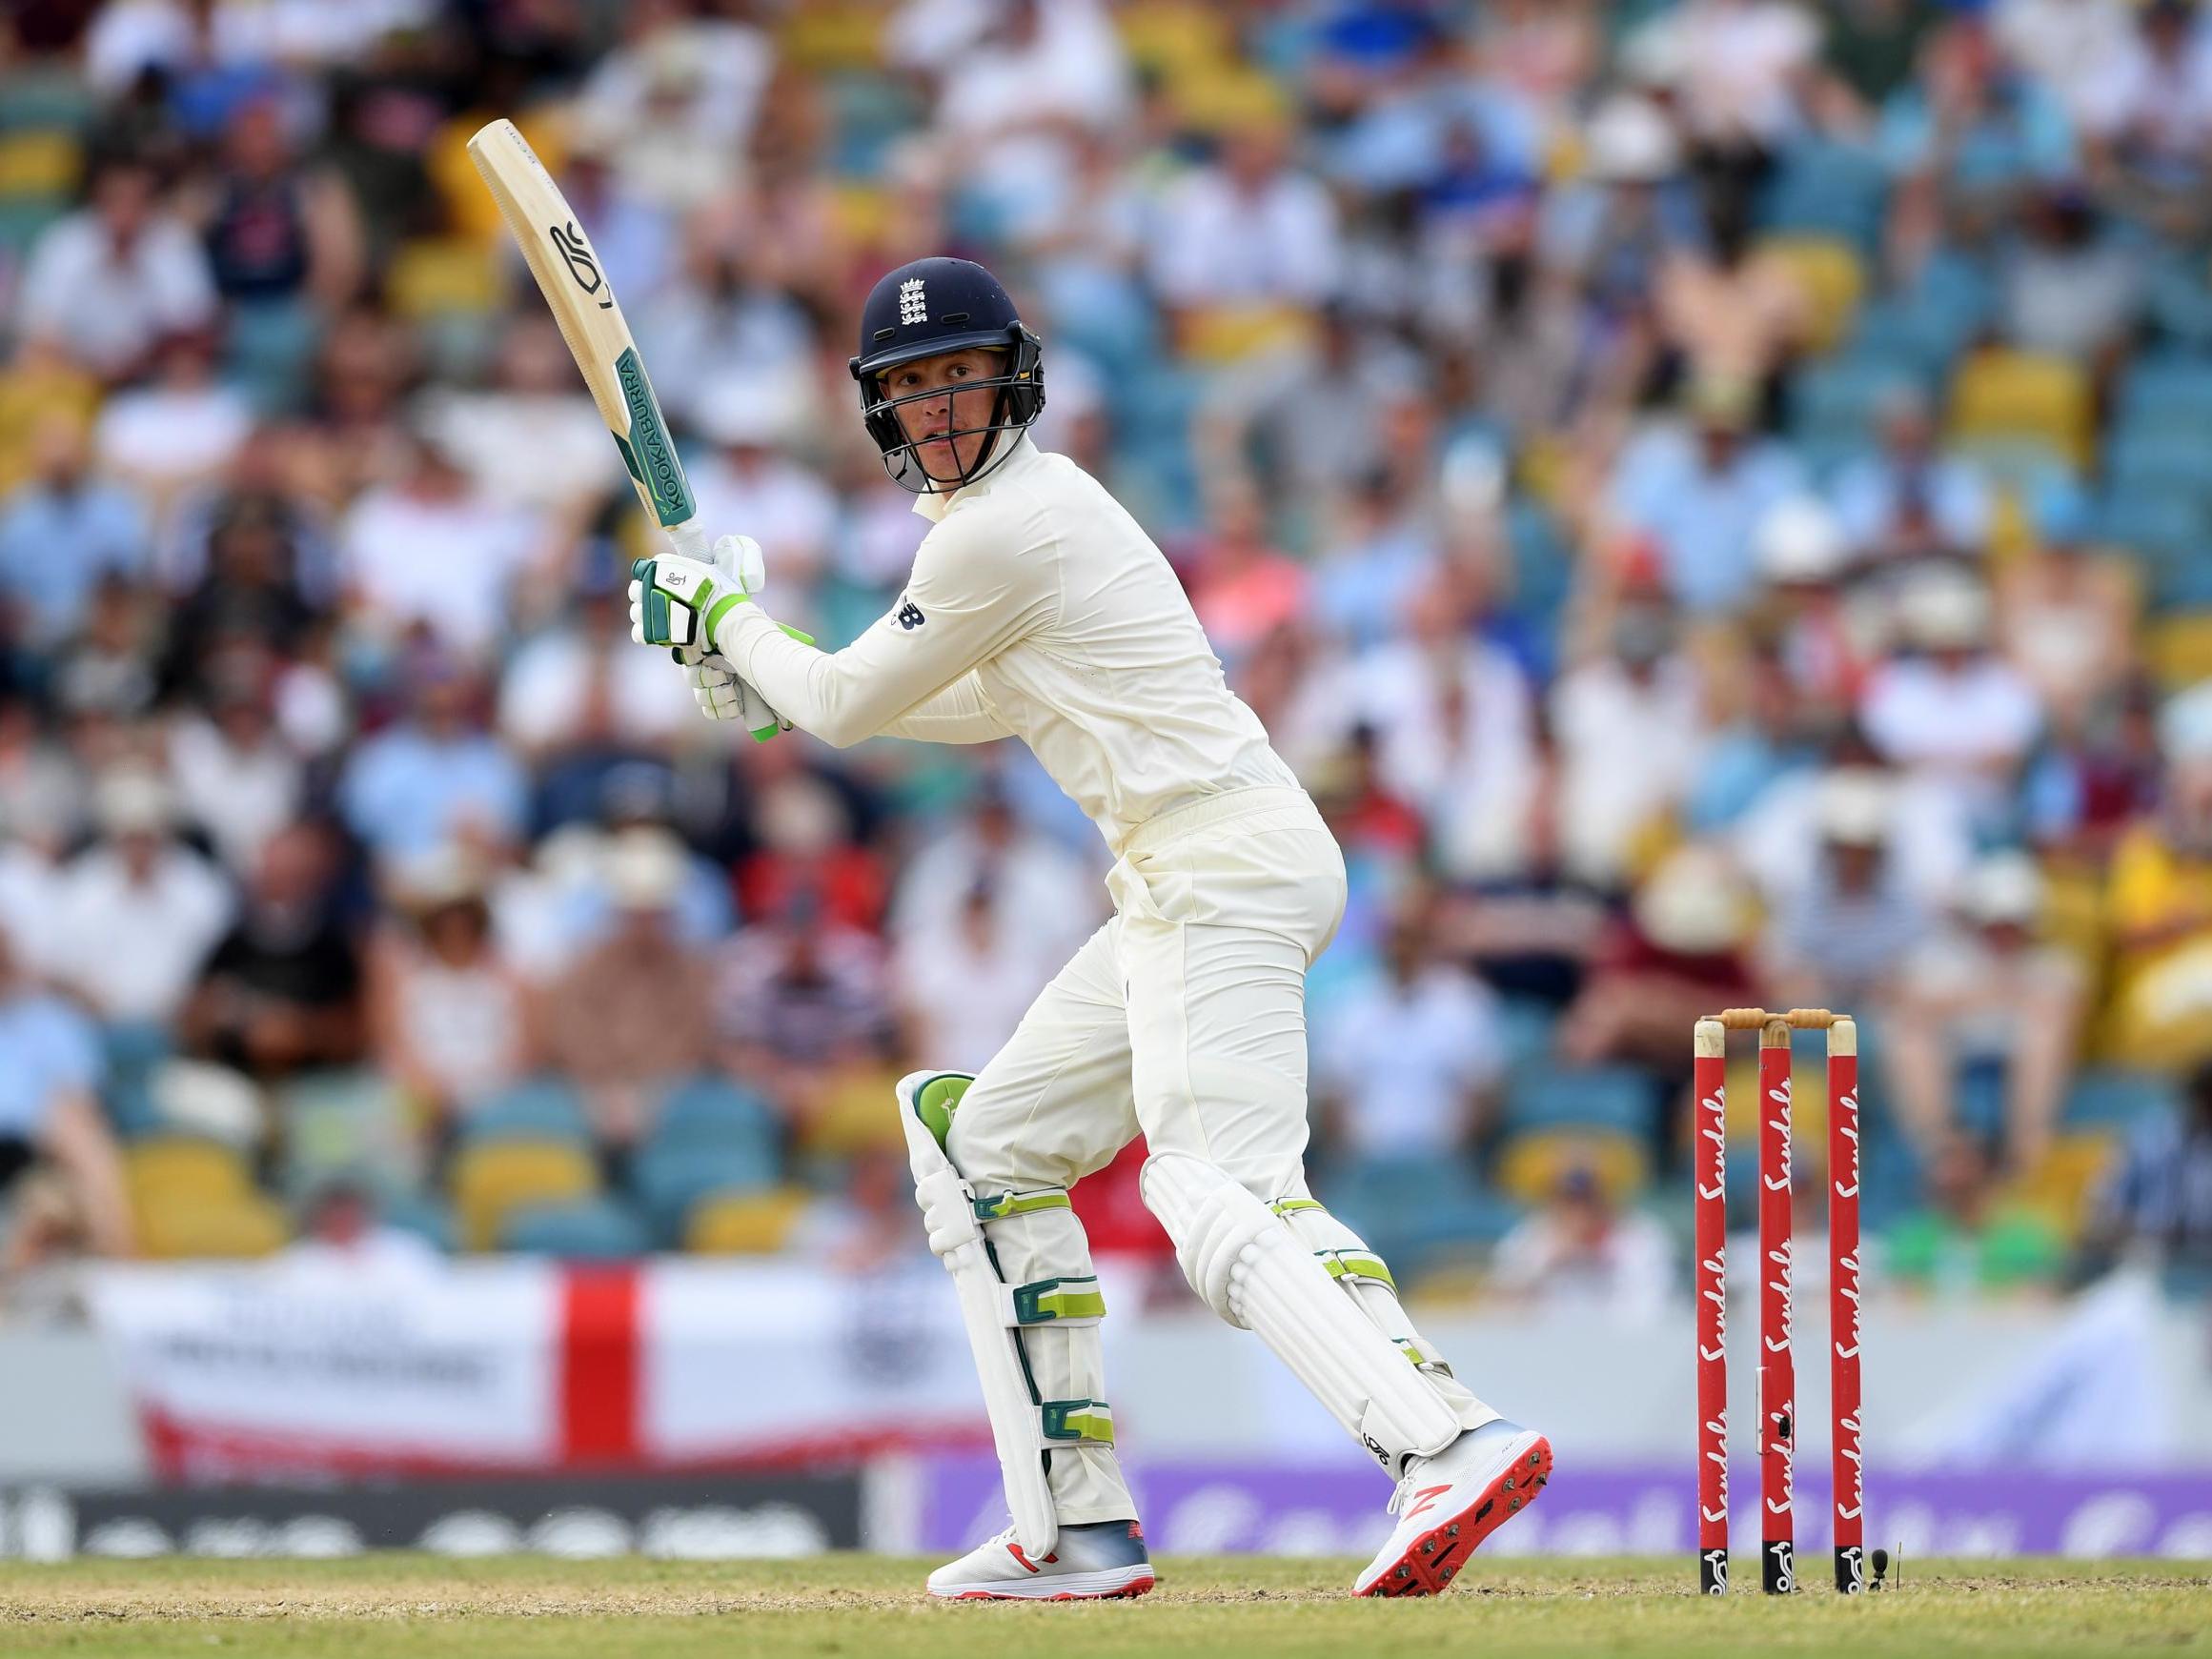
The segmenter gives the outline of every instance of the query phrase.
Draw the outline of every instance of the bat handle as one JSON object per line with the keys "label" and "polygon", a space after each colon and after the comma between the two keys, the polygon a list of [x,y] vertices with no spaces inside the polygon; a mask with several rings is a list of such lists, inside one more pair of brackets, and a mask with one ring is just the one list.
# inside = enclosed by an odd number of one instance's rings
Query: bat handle
{"label": "bat handle", "polygon": [[[757,742],[766,742],[790,726],[774,713],[751,685],[740,680],[741,719]],[[712,563],[712,550],[703,528],[696,516],[663,528],[680,556]]]}
{"label": "bat handle", "polygon": [[712,548],[704,528],[696,516],[673,525],[664,526],[665,532],[679,556],[705,562],[712,562]]}

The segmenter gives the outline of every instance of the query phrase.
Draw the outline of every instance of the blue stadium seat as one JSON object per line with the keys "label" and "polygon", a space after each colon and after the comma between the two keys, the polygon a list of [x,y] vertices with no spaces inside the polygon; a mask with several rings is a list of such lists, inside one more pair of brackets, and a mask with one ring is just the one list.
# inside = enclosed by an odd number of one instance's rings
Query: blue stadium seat
{"label": "blue stadium seat", "polygon": [[1854,356],[1896,363],[1930,382],[1948,372],[1963,343],[1950,320],[1935,310],[1899,298],[1880,298],[1870,302],[1861,309],[1845,349]]}
{"label": "blue stadium seat", "polygon": [[457,1247],[457,1231],[450,1209],[441,1202],[428,1194],[416,1193],[385,1202],[380,1208],[380,1219],[386,1225],[417,1236],[443,1253],[452,1254]]}
{"label": "blue stadium seat", "polygon": [[649,1138],[654,1144],[700,1144],[723,1147],[734,1145],[763,1148],[772,1153],[780,1136],[777,1122],[768,1105],[754,1092],[720,1077],[703,1076],[681,1082],[671,1088],[660,1103]]}
{"label": "blue stadium seat", "polygon": [[2181,422],[2163,419],[2132,417],[2112,432],[2105,448],[2104,466],[2108,487],[2117,497],[2149,494],[2212,499],[2212,465],[2208,465],[2204,433]]}
{"label": "blue stadium seat", "polygon": [[2143,563],[2154,608],[2164,610],[2212,605],[2212,521],[2202,499],[2194,496],[2143,491],[2108,494],[2098,509],[2095,529],[2100,539],[2114,543],[2134,554]]}
{"label": "blue stadium seat", "polygon": [[1794,143],[1783,153],[1766,192],[1759,223],[1769,231],[1829,234],[1848,240],[1870,255],[1877,247],[1888,191],[1888,174],[1879,158],[1867,147],[1817,138]]}
{"label": "blue stadium seat", "polygon": [[502,1249],[579,1260],[621,1260],[646,1253],[650,1245],[644,1226],[626,1207],[602,1196],[563,1204],[527,1206],[513,1213],[500,1227],[497,1243]]}
{"label": "blue stadium seat", "polygon": [[1789,393],[1790,434],[1816,472],[1826,472],[1873,443],[1876,421],[1885,402],[1900,390],[1927,390],[1927,376],[1912,357],[1883,353],[1862,353],[1848,349],[1832,359],[1807,367],[1796,375]]}
{"label": "blue stadium seat", "polygon": [[2177,247],[2154,257],[2145,296],[2146,319],[2160,334],[2181,345],[2200,351],[2212,349],[2212,290],[2205,281],[2202,256]]}
{"label": "blue stadium seat", "polygon": [[886,177],[890,171],[885,158],[900,138],[923,113],[909,84],[886,74],[850,71],[822,75],[819,84],[830,113],[830,167],[845,179],[871,180]]}
{"label": "blue stadium seat", "polygon": [[2175,1106],[2177,1094],[2173,1082],[2163,1075],[2114,1068],[2091,1068],[2083,1070],[2075,1080],[2066,1101],[2063,1121],[2068,1126],[2126,1129],[2145,1118]]}
{"label": "blue stadium seat", "polygon": [[655,1140],[637,1152],[631,1168],[630,1188],[658,1245],[673,1248],[680,1243],[686,1219],[695,1204],[710,1194],[762,1192],[774,1188],[781,1179],[780,1162],[772,1147],[736,1143],[720,1146],[694,1142]]}
{"label": "blue stadium seat", "polygon": [[1506,1122],[1516,1128],[1589,1127],[1640,1135],[1652,1128],[1652,1088],[1644,1073],[1628,1067],[1596,1067],[1571,1069],[1539,1066],[1515,1078],[1507,1088]]}
{"label": "blue stadium seat", "polygon": [[167,1028],[150,1022],[128,1022],[102,1026],[101,1035],[105,1073],[101,1096],[109,1120],[118,1134],[127,1139],[152,1133],[161,1125],[161,1116],[152,1095],[152,1082],[154,1072],[170,1056],[172,1048]]}
{"label": "blue stadium seat", "polygon": [[1509,555],[1512,572],[1512,610],[1550,631],[1561,616],[1573,587],[1574,569],[1573,557],[1552,515],[1540,503],[1518,497],[1508,507],[1506,523]]}
{"label": "blue stadium seat", "polygon": [[2119,431],[2153,431],[2173,433],[2180,429],[2196,437],[2212,429],[2212,355],[2176,353],[2146,358],[2129,370],[2121,385],[2118,405]]}
{"label": "blue stadium seat", "polygon": [[1508,1075],[1513,1077],[1551,1064],[1559,1012],[1553,1005],[1524,997],[1503,998],[1499,1008],[1501,1036],[1505,1049]]}
{"label": "blue stadium seat", "polygon": [[1928,259],[1912,285],[1898,297],[1922,316],[1928,327],[1949,339],[1952,356],[1964,350],[1987,325],[1995,311],[1997,296],[1994,275],[1976,258],[1955,253],[1940,253]]}
{"label": "blue stadium seat", "polygon": [[1416,1273],[1442,1254],[1494,1241],[1517,1220],[1517,1209],[1476,1178],[1460,1161],[1449,1157],[1345,1162],[1329,1167],[1317,1184],[1315,1195],[1377,1251],[1400,1278]]}
{"label": "blue stadium seat", "polygon": [[461,1139],[469,1143],[497,1139],[522,1138],[586,1142],[593,1136],[580,1096],[570,1082],[557,1077],[542,1077],[521,1082],[488,1100],[463,1117],[460,1123]]}

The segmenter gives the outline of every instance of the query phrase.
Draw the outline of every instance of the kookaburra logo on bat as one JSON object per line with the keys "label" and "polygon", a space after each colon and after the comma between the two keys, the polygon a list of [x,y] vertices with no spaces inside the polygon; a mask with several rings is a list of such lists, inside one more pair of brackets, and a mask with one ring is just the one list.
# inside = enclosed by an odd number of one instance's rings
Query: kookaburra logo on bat
{"label": "kookaburra logo on bat", "polygon": [[[548,226],[548,236],[563,258],[578,287],[587,294],[599,294],[606,283],[588,246],[572,220],[565,226]],[[599,309],[611,309],[615,302],[609,293],[598,301]]]}

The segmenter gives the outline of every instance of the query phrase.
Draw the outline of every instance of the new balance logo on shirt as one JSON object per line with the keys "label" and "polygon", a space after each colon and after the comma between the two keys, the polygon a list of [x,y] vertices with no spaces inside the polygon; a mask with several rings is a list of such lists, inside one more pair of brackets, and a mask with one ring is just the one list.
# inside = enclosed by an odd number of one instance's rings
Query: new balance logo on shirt
{"label": "new balance logo on shirt", "polygon": [[910,631],[923,624],[925,617],[911,600],[906,600],[895,614],[896,618],[903,630]]}

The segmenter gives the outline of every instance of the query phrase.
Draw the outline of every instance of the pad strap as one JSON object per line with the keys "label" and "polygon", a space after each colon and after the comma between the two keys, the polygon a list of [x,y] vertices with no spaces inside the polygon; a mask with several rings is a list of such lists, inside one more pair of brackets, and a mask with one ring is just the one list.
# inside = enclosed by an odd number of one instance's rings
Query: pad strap
{"label": "pad strap", "polygon": [[1392,1338],[1400,1350],[1415,1368],[1452,1378],[1454,1374],[1450,1365],[1442,1360],[1425,1353],[1410,1338]]}
{"label": "pad strap", "polygon": [[1114,1442],[1112,1412],[1109,1406],[1103,1400],[1082,1399],[1043,1402],[1040,1406],[1044,1437],[1048,1441],[1076,1442],[1112,1446]]}
{"label": "pad strap", "polygon": [[1072,1208],[1066,1188],[1054,1186],[1022,1191],[1011,1190],[973,1196],[973,1214],[979,1222],[989,1223],[1045,1210]]}
{"label": "pad strap", "polygon": [[1065,1326],[1099,1324],[1106,1310],[1095,1275],[1046,1279],[1008,1288],[1007,1325],[1015,1326],[1031,1326],[1049,1323]]}
{"label": "pad strap", "polygon": [[1322,1249],[1314,1252],[1331,1279],[1363,1281],[1383,1285],[1395,1291],[1394,1280],[1386,1264],[1377,1257],[1356,1251],[1337,1249]]}

